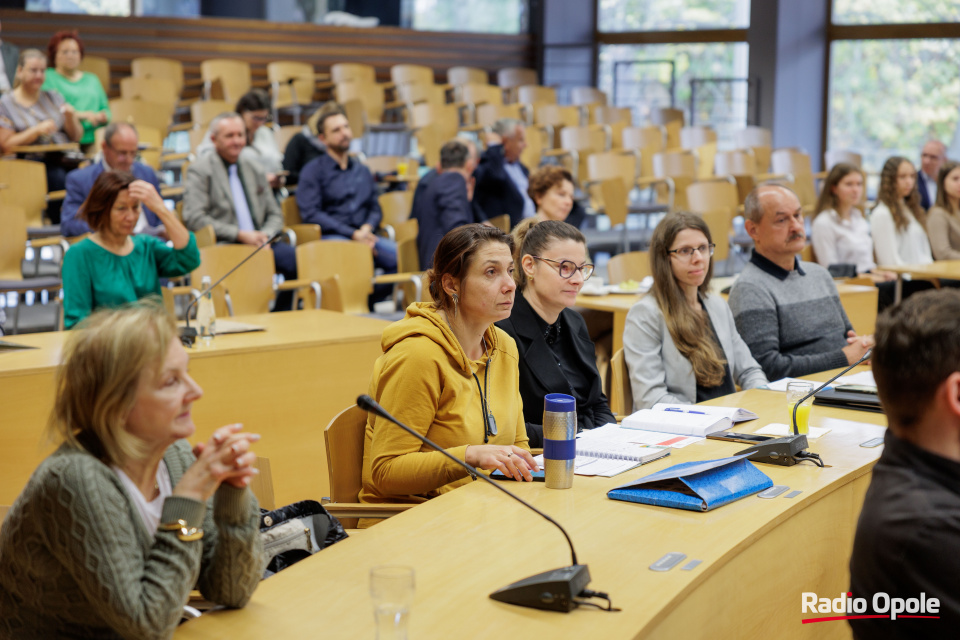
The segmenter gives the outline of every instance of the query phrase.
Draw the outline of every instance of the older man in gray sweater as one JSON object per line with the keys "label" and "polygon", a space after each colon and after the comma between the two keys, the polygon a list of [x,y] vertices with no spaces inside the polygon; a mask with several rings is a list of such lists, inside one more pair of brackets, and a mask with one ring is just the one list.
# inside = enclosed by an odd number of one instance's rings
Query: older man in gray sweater
{"label": "older man in gray sweater", "polygon": [[729,302],[738,331],[770,380],[800,376],[853,364],[873,345],[873,336],[857,336],[840,302],[838,293],[830,274],[817,264],[799,261],[798,256],[806,241],[802,208],[796,195],[786,187],[771,184],[758,186],[747,198],[744,205],[745,227],[755,244],[753,254],[732,289]]}

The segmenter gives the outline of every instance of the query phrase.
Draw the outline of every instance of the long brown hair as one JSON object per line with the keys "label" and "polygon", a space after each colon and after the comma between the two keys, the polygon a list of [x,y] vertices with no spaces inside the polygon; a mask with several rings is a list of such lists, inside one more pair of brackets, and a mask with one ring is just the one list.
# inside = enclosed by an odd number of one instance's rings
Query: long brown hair
{"label": "long brown hair", "polygon": [[581,231],[574,226],[563,221],[551,220],[541,221],[535,216],[526,219],[517,224],[512,233],[515,247],[514,254],[514,278],[517,283],[519,291],[523,291],[527,283],[527,278],[522,265],[522,260],[524,255],[538,256],[548,249],[551,243],[556,240],[571,240],[586,245],[586,241]]}
{"label": "long brown hair", "polygon": [[850,163],[842,162],[833,166],[828,175],[824,183],[815,208],[814,218],[822,212],[831,209],[836,210],[839,204],[838,198],[833,192],[833,188],[837,186],[846,176],[852,173],[859,173],[862,179],[864,177],[861,169]]}
{"label": "long brown hair", "polygon": [[897,177],[900,166],[905,163],[913,164],[907,159],[901,156],[893,156],[885,162],[881,171],[881,179],[878,194],[878,202],[886,205],[891,213],[897,230],[901,232],[907,228],[908,222],[903,209],[904,203],[922,227],[926,228],[926,216],[920,205],[920,197],[916,180],[912,192],[901,202],[897,189]]}
{"label": "long brown hair", "polygon": [[947,176],[954,170],[960,168],[960,162],[948,160],[944,163],[939,172],[937,182],[937,195],[935,205],[944,209],[951,215],[956,216],[960,215],[960,211],[952,206],[947,195],[944,187]]}
{"label": "long brown hair", "polygon": [[[686,228],[701,231],[711,244],[712,240],[709,228],[701,217],[690,213],[678,212],[669,214],[658,224],[652,235],[649,253],[654,280],[653,291],[671,336],[679,352],[690,361],[698,384],[707,387],[718,386],[722,381],[725,374],[723,353],[710,337],[705,312],[695,312],[688,303],[682,289],[674,276],[669,251],[677,235]],[[697,288],[700,295],[706,297],[713,271],[713,260],[710,256],[704,282]]]}

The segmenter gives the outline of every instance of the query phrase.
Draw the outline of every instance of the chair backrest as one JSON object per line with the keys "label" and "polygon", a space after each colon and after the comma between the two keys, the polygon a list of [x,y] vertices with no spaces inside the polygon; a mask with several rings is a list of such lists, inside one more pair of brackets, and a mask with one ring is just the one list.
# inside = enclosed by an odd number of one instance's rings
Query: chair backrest
{"label": "chair backrest", "polygon": [[309,63],[296,61],[276,61],[267,64],[267,77],[270,82],[274,109],[294,105],[308,105],[312,103],[316,82],[316,77],[313,65]]}
{"label": "chair backrest", "polygon": [[258,456],[253,466],[260,471],[258,474],[252,477],[249,487],[256,498],[260,508],[268,510],[274,510],[276,506],[271,466],[268,458]]}
{"label": "chair backrest", "polygon": [[677,177],[696,178],[696,156],[690,152],[686,151],[667,151],[654,154],[653,159],[653,168],[654,174],[658,177]]}
{"label": "chair backrest", "polygon": [[658,125],[666,125],[673,122],[679,122],[682,128],[685,121],[684,111],[680,109],[670,108],[657,108],[650,111],[649,117],[651,124]]}
{"label": "chair backrest", "polygon": [[365,120],[367,124],[378,124],[382,122],[385,103],[383,87],[372,82],[355,80],[337,84],[334,91],[337,100],[341,104],[351,100],[358,100],[362,106]]}
{"label": "chair backrest", "polygon": [[434,126],[442,141],[448,141],[456,136],[459,128],[459,112],[456,106],[444,104],[419,103],[414,105],[411,114],[412,126],[416,128],[425,127],[430,125]]}
{"label": "chair backrest", "polygon": [[591,116],[591,122],[595,124],[614,124],[623,123],[625,128],[630,126],[632,122],[632,111],[628,108],[601,105],[597,105],[592,109]]}
{"label": "chair backrest", "polygon": [[0,227],[3,231],[0,235],[0,280],[22,280],[22,262],[25,256],[25,251],[27,236],[27,223],[23,207],[19,205],[8,204],[0,194]]}
{"label": "chair backrest", "polygon": [[183,65],[179,60],[156,57],[143,57],[131,59],[131,75],[138,77],[167,79],[174,83],[176,95],[179,96],[182,92],[184,82]]}
{"label": "chair backrest", "polygon": [[[237,271],[223,282],[231,299],[234,315],[244,315],[269,312],[269,303],[274,298],[273,281],[275,270],[272,254],[268,251],[261,251]],[[214,282],[253,252],[256,247],[240,244],[217,244],[200,249],[201,265],[192,272],[191,280],[195,285],[201,283],[203,276],[209,276]]]}
{"label": "chair backrest", "polygon": [[234,105],[225,100],[199,100],[192,103],[190,107],[191,119],[194,129],[206,130],[209,125],[215,117],[221,114],[234,111]]}
{"label": "chair backrest", "polygon": [[611,360],[611,383],[609,396],[610,408],[615,415],[623,417],[633,413],[633,399],[629,373],[625,360],[624,351],[621,347],[613,356]]}
{"label": "chair backrest", "polygon": [[589,155],[587,159],[587,179],[591,181],[608,179],[616,177],[621,178],[627,189],[631,188],[636,179],[636,157],[632,155],[614,151],[595,153]]}
{"label": "chair backrest", "polygon": [[397,86],[396,92],[398,100],[408,105],[414,105],[420,103],[428,103],[439,106],[446,106],[446,94],[444,86],[424,83],[408,83]]}
{"label": "chair backrest", "polygon": [[561,106],[554,104],[540,104],[535,107],[535,122],[538,124],[549,125],[555,128],[562,127],[577,127],[580,123],[580,113],[578,108],[573,106]]}
{"label": "chair backrest", "polygon": [[284,217],[284,226],[290,226],[296,225],[302,223],[302,221],[298,205],[295,196],[290,195],[281,202],[281,207]]}
{"label": "chair backrest", "polygon": [[809,155],[791,148],[774,150],[771,159],[774,174],[793,174],[793,188],[803,206],[807,208],[815,206],[817,197],[812,171],[811,161]]}
{"label": "chair backrest", "polygon": [[649,253],[645,251],[626,252],[611,257],[607,266],[609,283],[616,284],[629,280],[640,281],[645,277],[652,274]]}
{"label": "chair backrest", "polygon": [[862,154],[846,149],[839,149],[835,150],[831,149],[824,152],[824,169],[827,171],[831,170],[836,164],[843,162],[852,164],[860,169],[862,166]]}
{"label": "chair backrest", "polygon": [[396,85],[411,84],[409,83],[431,85],[435,83],[433,69],[424,65],[400,64],[391,67],[390,72],[391,81]]}
{"label": "chair backrest", "polygon": [[625,149],[650,149],[655,153],[664,150],[666,133],[664,127],[660,125],[650,125],[642,127],[628,127],[623,130],[621,135],[622,147]]}
{"label": "chair backrest", "polygon": [[607,150],[607,141],[606,132],[600,127],[595,125],[593,126],[565,126],[560,131],[560,148],[568,150],[573,150],[600,153]]}
{"label": "chair backrest", "polygon": [[[324,440],[327,459],[331,501],[335,503],[357,503],[362,485],[362,475],[363,455],[367,417],[367,413],[354,404],[342,411],[328,424],[324,431]],[[346,528],[356,528],[357,520],[343,518],[340,523]]]}
{"label": "chair backrest", "polygon": [[706,143],[695,148],[694,151],[697,157],[697,178],[702,180],[711,178],[714,173],[714,161],[717,151],[718,142],[714,141]]}
{"label": "chair backrest", "polygon": [[500,119],[510,118],[519,120],[522,119],[521,106],[519,103],[506,105],[500,104],[486,103],[478,106],[476,110],[476,124],[482,127],[491,127]]}
{"label": "chair backrest", "polygon": [[283,125],[285,126],[273,127],[274,138],[278,149],[283,153],[292,138],[298,133],[303,132],[303,127],[299,125]]}
{"label": "chair backrest", "polygon": [[472,83],[460,86],[461,92],[460,101],[468,104],[479,105],[484,104],[499,105],[503,105],[503,97],[502,90],[498,87],[487,84],[479,84]]}
{"label": "chair backrest", "polygon": [[411,211],[413,198],[413,190],[400,191],[396,190],[381,194],[378,198],[383,217],[382,224],[395,227],[399,224],[409,219]]}
{"label": "chair backrest", "polygon": [[706,144],[717,141],[717,133],[714,129],[704,126],[694,126],[690,127],[683,127],[680,131],[681,148],[689,150],[694,150]]}
{"label": "chair backrest", "polygon": [[503,88],[510,88],[519,87],[525,85],[537,85],[539,81],[536,70],[527,68],[502,68],[497,73],[497,85]]}
{"label": "chair backrest", "polygon": [[215,231],[213,226],[209,224],[194,232],[195,240],[198,249],[216,245],[217,244]]}
{"label": "chair backrest", "polygon": [[510,216],[506,214],[496,216],[492,217],[487,220],[490,224],[506,233],[510,233]]}
{"label": "chair backrest", "polygon": [[165,78],[150,78],[131,76],[120,80],[120,90],[121,98],[131,100],[146,100],[166,105],[172,115],[180,98],[173,81]]}
{"label": "chair backrest", "polygon": [[735,216],[739,205],[739,194],[735,182],[722,179],[714,179],[712,180],[702,181],[691,184],[686,187],[688,209],[692,212],[701,214],[719,209],[727,210],[731,219]]}
{"label": "chair backrest", "polygon": [[715,245],[715,251],[713,257],[714,262],[727,260],[729,256],[729,252],[733,227],[732,221],[734,217],[727,208],[722,207],[714,210],[699,212],[698,213],[707,225],[711,235],[712,241]]}
{"label": "chair backrest", "polygon": [[[338,275],[344,313],[363,314],[368,312],[368,297],[372,290],[373,266],[373,254],[369,247],[362,243],[327,240],[321,240],[316,242],[309,242],[296,247],[298,278],[312,281],[322,281]],[[321,300],[322,308],[327,308],[326,295]]]}
{"label": "chair backrest", "polygon": [[756,158],[755,154],[749,150],[734,150],[730,151],[718,151],[714,159],[714,171],[717,176],[727,175],[742,176],[755,176],[758,172]]}
{"label": "chair backrest", "polygon": [[604,212],[610,220],[612,226],[626,223],[628,211],[628,192],[623,180],[619,177],[612,177],[601,181],[600,186],[600,191],[603,203]]}
{"label": "chair backrest", "polygon": [[249,91],[252,85],[250,65],[248,61],[232,59],[211,59],[201,62],[201,77],[205,83],[211,83],[218,80],[222,88],[223,94],[220,98],[234,105],[240,97]]}
{"label": "chair backrest", "polygon": [[13,159],[0,159],[0,183],[5,184],[5,189],[0,190],[0,204],[21,207],[28,227],[36,227],[43,226],[43,215],[46,208],[47,179],[45,165],[36,161]]}
{"label": "chair backrest", "polygon": [[526,127],[526,139],[527,145],[521,155],[521,163],[525,166],[533,168],[539,167],[544,150],[552,147],[553,141],[548,139],[549,137],[546,128],[536,125]]}
{"label": "chair backrest", "polygon": [[296,237],[296,245],[302,244],[313,241],[320,240],[322,236],[321,225],[309,223],[302,223],[300,224],[289,225],[284,228],[293,231]]}
{"label": "chair backrest", "polygon": [[557,104],[557,99],[556,90],[550,87],[546,87],[537,85],[525,85],[517,88],[517,102],[524,104]]}
{"label": "chair backrest", "polygon": [[352,99],[341,103],[344,112],[354,137],[358,139],[362,138],[366,129],[366,118],[363,104],[360,100]]}
{"label": "chair backrest", "polygon": [[82,71],[92,73],[98,77],[105,93],[109,94],[111,89],[111,77],[109,59],[98,56],[84,55],[78,68]]}
{"label": "chair backrest", "polygon": [[470,84],[489,84],[489,73],[484,69],[462,66],[452,67],[447,70],[447,83],[454,86],[460,86]]}
{"label": "chair backrest", "polygon": [[331,66],[330,71],[331,81],[337,84],[354,81],[372,84],[376,84],[376,72],[374,67],[370,65],[357,63],[338,63]]}
{"label": "chair backrest", "polygon": [[[749,126],[734,132],[734,139],[735,145],[739,148],[745,148],[761,146],[772,147],[772,130],[761,127]],[[761,166],[760,170],[765,172],[766,168]]]}
{"label": "chair backrest", "polygon": [[608,101],[606,93],[594,87],[575,87],[570,90],[570,101],[572,105],[606,105]]}
{"label": "chair backrest", "polygon": [[149,126],[164,132],[168,130],[172,115],[169,104],[166,103],[142,100],[114,99],[109,101],[109,105],[112,115],[113,121],[133,123],[137,126]]}

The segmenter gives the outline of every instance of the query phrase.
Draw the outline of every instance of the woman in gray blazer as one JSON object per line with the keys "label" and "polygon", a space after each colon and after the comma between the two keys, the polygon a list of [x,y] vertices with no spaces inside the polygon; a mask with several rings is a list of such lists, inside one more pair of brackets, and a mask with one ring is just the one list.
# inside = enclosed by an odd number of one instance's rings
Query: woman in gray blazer
{"label": "woman in gray blazer", "polygon": [[654,231],[649,252],[654,280],[653,291],[628,311],[623,340],[625,359],[629,370],[635,410],[649,408],[658,403],[697,403],[734,392],[737,385],[745,389],[757,387],[768,383],[761,368],[737,332],[731,312],[723,298],[708,294],[713,267],[712,258],[714,247],[708,227],[699,216],[687,213],[674,213],[666,216]]}

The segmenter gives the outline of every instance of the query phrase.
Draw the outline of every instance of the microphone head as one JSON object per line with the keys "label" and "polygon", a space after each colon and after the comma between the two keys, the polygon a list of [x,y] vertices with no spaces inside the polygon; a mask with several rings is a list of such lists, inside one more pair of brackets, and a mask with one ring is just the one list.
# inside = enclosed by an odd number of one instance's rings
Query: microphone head
{"label": "microphone head", "polygon": [[369,395],[363,394],[358,397],[356,402],[359,407],[365,411],[380,414],[382,409],[378,403],[371,397]]}

